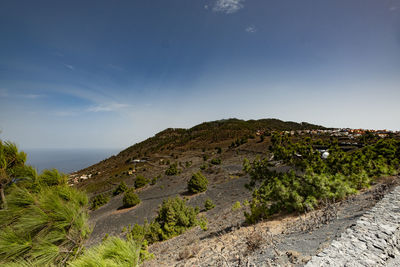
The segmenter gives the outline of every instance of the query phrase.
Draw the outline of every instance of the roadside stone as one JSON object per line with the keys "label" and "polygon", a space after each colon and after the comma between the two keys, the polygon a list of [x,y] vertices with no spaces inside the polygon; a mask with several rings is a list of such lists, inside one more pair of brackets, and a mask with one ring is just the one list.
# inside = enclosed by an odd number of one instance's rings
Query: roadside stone
{"label": "roadside stone", "polygon": [[395,266],[400,264],[400,246],[399,242],[400,232],[400,203],[398,200],[400,197],[400,187],[396,187],[392,192],[387,195],[368,212],[361,217],[352,228],[345,231],[340,238],[332,242],[330,246],[316,256],[312,257],[310,261],[305,266],[311,267],[316,266]]}

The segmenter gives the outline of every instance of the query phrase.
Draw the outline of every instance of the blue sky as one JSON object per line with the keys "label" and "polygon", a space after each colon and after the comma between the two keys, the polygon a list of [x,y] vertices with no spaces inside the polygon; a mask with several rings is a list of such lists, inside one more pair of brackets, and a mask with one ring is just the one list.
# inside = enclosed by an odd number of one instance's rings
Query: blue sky
{"label": "blue sky", "polygon": [[235,117],[243,119],[274,118],[296,121],[304,121],[335,127],[400,129],[400,0],[178,0],[114,1],[4,1],[0,4],[0,138],[14,141],[22,148],[122,148],[144,139],[168,127],[190,127],[204,121]]}

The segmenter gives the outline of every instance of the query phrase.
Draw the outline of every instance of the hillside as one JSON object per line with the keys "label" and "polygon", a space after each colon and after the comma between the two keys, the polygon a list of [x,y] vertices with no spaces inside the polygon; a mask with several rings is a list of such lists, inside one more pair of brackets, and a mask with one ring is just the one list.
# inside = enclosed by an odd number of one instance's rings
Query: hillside
{"label": "hillside", "polygon": [[[205,216],[208,222],[206,231],[196,227],[189,229],[183,234],[162,242],[156,242],[148,248],[156,258],[145,263],[150,266],[184,266],[189,263],[198,266],[221,265],[228,262],[234,266],[246,266],[253,262],[268,262],[273,266],[302,265],[353,223],[399,182],[394,168],[398,168],[396,158],[400,152],[400,141],[369,134],[362,136],[306,123],[285,122],[275,119],[253,120],[247,121],[231,119],[203,123],[189,129],[167,129],[144,141],[123,150],[119,154],[71,175],[70,181],[76,181],[75,186],[86,191],[92,199],[97,198],[96,209],[90,212],[90,222],[94,230],[85,246],[92,246],[101,242],[105,235],[124,236],[128,228],[136,224],[144,225],[157,219],[159,209],[165,200],[176,197],[184,198],[189,206],[197,208],[201,216]],[[265,216],[267,221],[250,225],[243,212],[262,215],[250,205],[264,199],[257,199],[252,184],[260,173],[263,180],[267,179],[271,174],[279,179],[270,180],[270,184],[278,182],[273,196],[280,205],[281,212]],[[115,194],[122,182],[135,191],[142,202],[131,208],[124,208],[124,194]],[[205,192],[193,194],[188,191],[188,182],[199,170],[208,179],[208,186]],[[299,195],[326,193],[331,195],[331,202],[321,199],[310,202]],[[323,161],[319,151],[329,147],[334,155],[331,160]],[[301,168],[308,165],[314,168],[314,178],[303,179],[304,172]],[[263,158],[267,159],[254,165],[253,172],[246,169],[244,162],[255,162]],[[310,203],[314,203],[316,211],[301,209]],[[375,180],[365,179],[364,166]],[[205,206],[206,200],[210,200],[215,207],[209,210]],[[348,173],[350,179],[335,173]],[[337,196],[345,201],[334,203]],[[287,188],[278,181],[288,181]],[[255,181],[259,188],[266,184]],[[262,189],[264,193],[271,193],[271,189]],[[329,176],[329,170],[337,176]],[[281,201],[283,197],[288,197],[285,202]],[[272,174],[267,169],[278,172]],[[307,187],[312,189],[307,193]],[[297,171],[290,174],[290,170]]]}
{"label": "hillside", "polygon": [[[120,182],[129,179],[129,171],[135,170],[135,171],[157,176],[160,168],[160,161],[183,162],[182,155],[187,162],[192,159],[184,154],[199,155],[206,151],[213,153],[216,147],[227,149],[236,141],[245,142],[247,143],[239,148],[244,149],[253,149],[257,153],[262,153],[268,146],[268,138],[263,138],[264,142],[260,142],[260,135],[267,137],[273,131],[311,130],[312,129],[325,129],[323,126],[315,125],[304,122],[300,123],[292,122],[287,122],[276,119],[270,119],[250,120],[246,121],[237,119],[226,119],[199,124],[189,129],[173,128],[169,128],[156,134],[156,135],[129,147],[118,154],[80,171],[76,173],[75,177],[92,174],[93,179],[89,179],[78,185],[79,188],[86,189],[87,192],[96,194],[107,191]],[[145,159],[147,163],[135,163],[134,159]]]}

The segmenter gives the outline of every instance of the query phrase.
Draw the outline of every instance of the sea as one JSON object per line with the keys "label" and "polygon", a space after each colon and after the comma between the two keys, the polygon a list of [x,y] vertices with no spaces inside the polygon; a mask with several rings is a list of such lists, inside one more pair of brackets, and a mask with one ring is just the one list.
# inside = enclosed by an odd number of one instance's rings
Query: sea
{"label": "sea", "polygon": [[22,150],[27,153],[27,163],[35,168],[40,173],[45,169],[51,169],[55,168],[62,172],[67,174],[83,169],[101,161],[119,153],[120,149],[27,149]]}

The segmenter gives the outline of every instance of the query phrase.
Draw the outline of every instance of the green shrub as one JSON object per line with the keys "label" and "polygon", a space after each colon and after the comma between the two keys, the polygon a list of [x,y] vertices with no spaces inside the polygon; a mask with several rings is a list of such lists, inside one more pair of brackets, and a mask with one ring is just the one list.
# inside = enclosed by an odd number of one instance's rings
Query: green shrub
{"label": "green shrub", "polygon": [[202,164],[200,167],[201,170],[205,170],[207,167],[207,165],[206,164]]}
{"label": "green shrub", "polygon": [[177,163],[172,163],[174,164],[171,164],[167,170],[165,172],[166,175],[171,176],[179,174],[181,171],[181,170],[177,168]]}
{"label": "green shrub", "polygon": [[67,261],[83,248],[84,240],[89,237],[90,229],[87,222],[88,218],[87,207],[88,200],[85,194],[70,187],[65,185],[63,186],[43,186],[32,192],[25,188],[13,186],[7,196],[8,208],[0,211],[0,263],[5,265],[14,263],[23,262],[28,263],[28,265],[35,266],[61,265],[61,263]]}
{"label": "green shrub", "polygon": [[232,206],[232,211],[237,211],[235,210],[241,209],[241,205],[239,201],[236,201]]}
{"label": "green shrub", "polygon": [[210,164],[216,165],[220,165],[222,161],[221,160],[220,158],[213,158],[210,162],[212,163]]}
{"label": "green shrub", "polygon": [[192,193],[198,193],[203,192],[207,190],[208,181],[206,177],[200,172],[196,172],[198,173],[194,173],[191,178],[188,182],[188,191]]}
{"label": "green shrub", "polygon": [[185,163],[185,167],[188,168],[192,165],[192,161],[186,161]]}
{"label": "green shrub", "polygon": [[140,188],[145,186],[148,182],[148,181],[145,177],[141,175],[137,175],[134,183],[135,187],[136,188]]}
{"label": "green shrub", "polygon": [[92,201],[91,208],[93,210],[95,210],[104,205],[109,201],[109,198],[103,194],[99,194],[94,197]]}
{"label": "green shrub", "polygon": [[89,266],[108,267],[119,267],[117,266],[134,267],[139,266],[141,262],[140,259],[140,253],[141,245],[137,242],[133,240],[123,240],[117,237],[112,237],[106,239],[100,244],[87,250],[84,254],[75,260],[69,263],[68,266],[73,267],[85,267]]}
{"label": "green shrub", "polygon": [[153,177],[151,181],[150,182],[151,185],[155,185],[157,183],[158,177]]}
{"label": "green shrub", "polygon": [[198,219],[198,210],[192,207],[187,205],[184,199],[177,197],[164,200],[158,211],[158,214],[152,223],[145,223],[143,226],[136,224],[128,230],[128,238],[142,242],[144,240],[149,244],[159,241],[166,240],[183,233],[188,229],[197,225],[199,225],[202,229],[206,229],[207,225],[207,220],[203,217]]}
{"label": "green shrub", "polygon": [[50,170],[44,170],[41,175],[39,175],[38,179],[40,184],[48,186],[65,185],[67,184],[67,181],[68,177],[64,174],[60,173],[57,169],[54,169]]}
{"label": "green shrub", "polygon": [[207,199],[204,204],[205,211],[206,209],[207,211],[212,209],[216,206],[215,205],[212,201],[211,199]]}
{"label": "green shrub", "polygon": [[[286,173],[278,173],[270,170],[268,159],[257,159],[251,163],[247,160],[244,161],[243,168],[251,177],[250,185],[254,186],[258,180],[262,183],[253,193],[253,198],[250,204],[250,213],[244,213],[248,222],[255,222],[260,219],[265,218],[282,210],[291,211],[307,211],[316,208],[321,200],[340,200],[351,194],[355,194],[359,190],[369,186],[372,180],[376,177],[398,173],[399,167],[399,161],[395,154],[399,151],[399,142],[391,139],[385,139],[351,152],[345,152],[339,148],[335,139],[330,145],[329,149],[330,156],[323,161],[319,152],[314,149],[312,138],[305,138],[297,143],[292,143],[288,137],[275,134],[271,137],[272,144],[270,149],[276,159],[281,161],[295,169],[303,171],[297,174],[293,171]],[[321,145],[321,140],[317,145]]]}
{"label": "green shrub", "polygon": [[115,196],[125,192],[127,189],[128,191],[128,188],[125,182],[123,180],[113,192],[114,197]]}
{"label": "green shrub", "polygon": [[161,231],[160,236],[160,240],[165,240],[183,233],[188,229],[199,224],[197,217],[197,211],[192,207],[187,205],[185,200],[181,198],[177,197],[168,200],[164,200],[159,210],[158,211],[158,215],[155,219],[155,223],[159,223]]}
{"label": "green shrub", "polygon": [[140,199],[136,193],[135,192],[133,188],[129,188],[125,193],[123,199],[123,207],[127,208],[135,206],[140,203]]}

